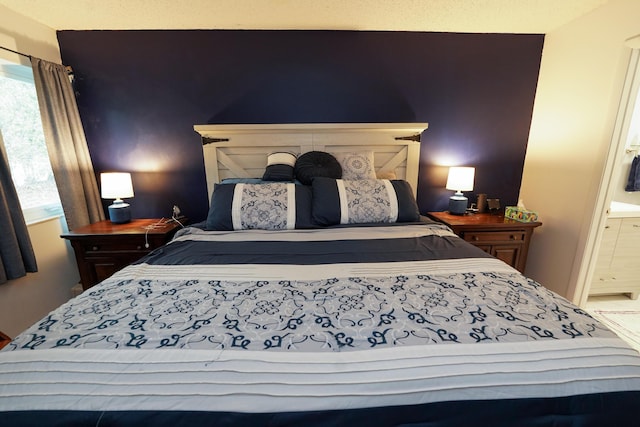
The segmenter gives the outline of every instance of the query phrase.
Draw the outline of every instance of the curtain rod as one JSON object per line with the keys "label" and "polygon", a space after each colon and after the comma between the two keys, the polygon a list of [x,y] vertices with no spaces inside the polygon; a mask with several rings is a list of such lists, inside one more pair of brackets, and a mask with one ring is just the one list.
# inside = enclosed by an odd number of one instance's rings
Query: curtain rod
{"label": "curtain rod", "polygon": [[26,57],[30,59],[32,58],[32,56],[7,48],[3,46],[0,46],[0,50],[1,49],[20,55]]}
{"label": "curtain rod", "polygon": [[[31,60],[34,57],[31,55],[26,54],[10,49],[0,45],[0,49],[1,49],[20,55],[25,57]],[[69,74],[73,74],[73,70],[71,66],[65,66],[66,69]]]}

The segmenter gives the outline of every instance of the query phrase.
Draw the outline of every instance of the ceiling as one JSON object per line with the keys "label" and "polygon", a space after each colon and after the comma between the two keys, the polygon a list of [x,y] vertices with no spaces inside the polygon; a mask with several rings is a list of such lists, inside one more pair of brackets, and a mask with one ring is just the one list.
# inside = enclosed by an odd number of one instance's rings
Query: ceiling
{"label": "ceiling", "polygon": [[185,29],[307,29],[407,31],[498,33],[547,33],[604,4],[610,0],[178,0],[0,0],[0,5],[33,19],[56,30]]}

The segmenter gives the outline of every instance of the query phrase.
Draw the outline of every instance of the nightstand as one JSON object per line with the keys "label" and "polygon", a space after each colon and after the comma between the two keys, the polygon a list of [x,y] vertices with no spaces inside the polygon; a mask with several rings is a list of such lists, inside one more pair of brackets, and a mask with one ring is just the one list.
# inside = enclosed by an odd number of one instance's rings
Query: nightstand
{"label": "nightstand", "polygon": [[[60,236],[69,240],[74,250],[83,290],[86,290],[121,269],[139,259],[153,250],[169,242],[175,233],[182,226],[175,221],[164,219],[134,219],[127,223],[121,224],[115,224],[108,220],[102,221],[79,228]],[[185,224],[185,218],[180,218],[180,223]]]}
{"label": "nightstand", "polygon": [[11,342],[11,338],[4,334],[5,333],[0,332],[0,349],[1,349],[5,346]]}
{"label": "nightstand", "polygon": [[466,241],[482,249],[486,252],[503,261],[524,273],[529,246],[534,229],[542,224],[538,222],[521,222],[505,218],[503,214],[475,213],[460,215],[456,215],[445,212],[431,212],[427,213],[430,218],[448,225],[455,233]]}

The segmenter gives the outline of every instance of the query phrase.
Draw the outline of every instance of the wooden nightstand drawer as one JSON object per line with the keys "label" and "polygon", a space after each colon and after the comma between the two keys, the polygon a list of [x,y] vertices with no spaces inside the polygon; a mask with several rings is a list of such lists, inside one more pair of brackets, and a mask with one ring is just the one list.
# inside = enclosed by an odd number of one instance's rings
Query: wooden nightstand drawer
{"label": "wooden nightstand drawer", "polygon": [[463,233],[463,238],[467,241],[474,243],[497,242],[524,242],[525,238],[525,233],[516,231],[504,231],[496,232],[498,231],[484,232],[467,232],[469,231]]}
{"label": "wooden nightstand drawer", "polygon": [[97,254],[114,252],[125,251],[143,251],[148,252],[148,250],[145,251],[145,244],[144,239],[140,239],[140,241],[110,241],[98,242],[86,241],[81,243],[82,247],[82,250],[89,254]]}

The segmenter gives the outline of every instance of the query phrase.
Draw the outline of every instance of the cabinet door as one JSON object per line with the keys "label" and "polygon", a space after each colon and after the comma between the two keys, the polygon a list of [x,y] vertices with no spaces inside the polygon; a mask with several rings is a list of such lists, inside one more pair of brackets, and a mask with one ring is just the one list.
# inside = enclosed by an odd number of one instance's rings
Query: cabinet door
{"label": "cabinet door", "polygon": [[493,251],[492,253],[493,248],[491,245],[475,244],[473,245],[481,249],[485,252],[489,254],[493,255]]}
{"label": "cabinet door", "polygon": [[640,288],[640,263],[638,259],[640,251],[640,218],[624,218],[621,223],[620,228],[615,245],[615,248],[611,262],[611,269],[619,279],[635,279],[638,283],[638,288]]}
{"label": "cabinet door", "polygon": [[491,255],[517,269],[520,269],[520,259],[522,251],[522,246],[517,244],[515,245],[502,245],[498,244],[494,245],[480,244],[473,244],[475,246],[481,249]]}
{"label": "cabinet door", "polygon": [[519,268],[519,257],[521,252],[520,250],[521,246],[517,245],[510,246],[506,245],[499,245],[493,247],[491,253],[495,257],[501,260],[515,268]]}
{"label": "cabinet door", "polygon": [[90,265],[93,271],[94,279],[93,285],[102,281],[106,279],[125,266],[116,260],[118,259],[108,258],[91,258],[86,260]]}
{"label": "cabinet door", "polygon": [[607,294],[618,294],[623,293],[630,294],[633,299],[637,298],[640,293],[640,265],[637,254],[640,247],[640,218],[615,218],[608,219],[600,247],[590,291],[590,295]]}
{"label": "cabinet door", "polygon": [[141,258],[146,252],[134,251],[127,252],[123,251],[106,254],[102,254],[98,253],[85,256],[83,264],[84,275],[81,271],[81,280],[84,290],[106,279],[118,271]]}
{"label": "cabinet door", "polygon": [[596,261],[596,272],[606,272],[610,269],[619,232],[622,221],[622,219],[616,218],[611,218],[606,221],[606,223],[599,249],[598,257]]}

